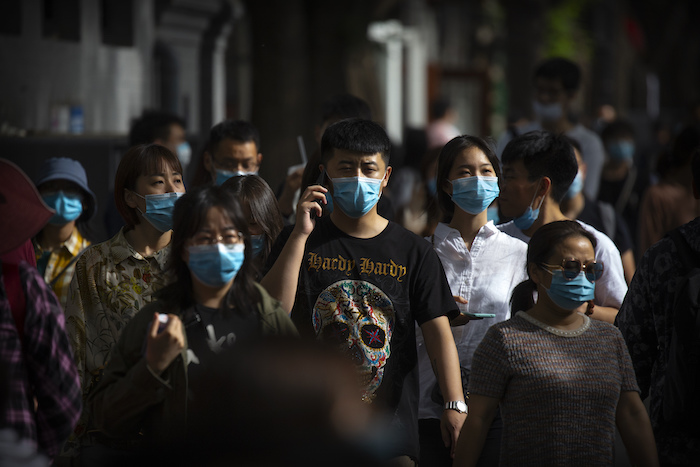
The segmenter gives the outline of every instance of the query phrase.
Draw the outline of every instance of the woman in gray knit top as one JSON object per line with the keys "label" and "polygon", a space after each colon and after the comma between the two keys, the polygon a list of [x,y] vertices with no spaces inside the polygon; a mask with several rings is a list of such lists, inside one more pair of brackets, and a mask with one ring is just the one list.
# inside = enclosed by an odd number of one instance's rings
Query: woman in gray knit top
{"label": "woman in gray knit top", "polygon": [[[539,228],[529,243],[527,258],[528,279],[514,290],[511,304],[512,318],[491,327],[475,352],[469,384],[469,414],[460,435],[454,466],[474,466],[499,403],[504,424],[502,437],[500,466],[612,465],[616,423],[634,466],[659,466],[650,420],[642,403],[628,351],[620,333],[613,325],[590,319],[585,313],[593,297],[595,281],[603,274],[603,265],[594,261],[595,238],[574,221],[556,221]],[[533,295],[539,297],[534,304]]]}

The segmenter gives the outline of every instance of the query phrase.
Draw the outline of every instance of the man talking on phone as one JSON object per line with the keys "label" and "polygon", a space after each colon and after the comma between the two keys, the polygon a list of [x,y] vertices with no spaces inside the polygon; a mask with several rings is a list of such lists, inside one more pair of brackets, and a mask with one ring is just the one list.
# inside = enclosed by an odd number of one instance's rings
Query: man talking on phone
{"label": "man talking on phone", "polygon": [[[466,415],[458,357],[448,320],[459,314],[439,259],[428,243],[402,227],[377,214],[377,204],[392,172],[389,162],[391,146],[385,130],[373,121],[347,118],[329,126],[322,136],[320,170],[324,172],[328,188],[318,185],[309,186],[300,197],[295,227],[268,273],[261,282],[271,295],[279,299],[289,312],[301,335],[336,345],[345,350],[357,367],[363,386],[361,397],[365,402],[377,405],[392,417],[382,450],[394,465],[415,465],[418,461],[418,376],[415,323],[421,328],[430,359],[447,406],[442,415],[441,428],[444,445],[454,447]],[[332,195],[334,210],[324,215],[321,205],[326,203],[326,192]]]}

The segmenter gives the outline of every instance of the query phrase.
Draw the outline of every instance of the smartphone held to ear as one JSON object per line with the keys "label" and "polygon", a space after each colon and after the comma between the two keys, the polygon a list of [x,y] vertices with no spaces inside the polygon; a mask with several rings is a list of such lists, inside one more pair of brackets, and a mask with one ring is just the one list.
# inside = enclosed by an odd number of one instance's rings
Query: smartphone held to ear
{"label": "smartphone held to ear", "polygon": [[[325,186],[325,170],[322,170],[319,176],[316,180],[315,185]],[[320,216],[317,215],[317,214],[316,210],[312,210],[310,213],[311,218],[313,219]],[[315,201],[323,209],[323,203],[320,199]]]}

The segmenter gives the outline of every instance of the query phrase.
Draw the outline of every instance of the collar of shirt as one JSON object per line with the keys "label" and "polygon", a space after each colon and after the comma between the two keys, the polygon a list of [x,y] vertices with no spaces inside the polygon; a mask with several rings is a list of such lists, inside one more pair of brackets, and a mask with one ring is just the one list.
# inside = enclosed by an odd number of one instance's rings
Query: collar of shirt
{"label": "collar of shirt", "polygon": [[[434,233],[434,247],[437,245],[450,245],[459,255],[469,254],[460,232],[444,223],[438,223]],[[493,220],[482,226],[476,236],[472,246],[472,252],[480,239],[485,239],[497,234],[498,230],[493,223]]]}
{"label": "collar of shirt", "polygon": [[[73,229],[73,230],[69,238],[61,246],[56,252],[61,249],[63,249],[68,252],[71,256],[76,256],[90,244],[80,233],[77,227]],[[32,239],[35,252],[37,258],[41,257],[45,252],[39,243],[34,239]]]}
{"label": "collar of shirt", "polygon": [[151,258],[155,259],[160,266],[161,270],[165,270],[167,258],[170,248],[170,244],[148,257],[143,256],[133,248],[127,240],[124,234],[124,226],[110,242],[110,252],[116,265],[130,257],[134,258],[141,261],[147,261]]}

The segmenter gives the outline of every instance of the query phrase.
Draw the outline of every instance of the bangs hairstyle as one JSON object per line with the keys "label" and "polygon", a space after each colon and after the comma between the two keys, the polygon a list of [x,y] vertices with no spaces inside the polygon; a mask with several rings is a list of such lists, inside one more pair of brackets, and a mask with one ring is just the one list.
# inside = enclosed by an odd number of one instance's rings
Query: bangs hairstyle
{"label": "bangs hairstyle", "polygon": [[449,183],[449,174],[457,157],[465,151],[472,149],[480,150],[487,158],[493,167],[497,177],[500,178],[500,165],[497,157],[491,145],[485,140],[476,136],[462,135],[454,138],[444,145],[438,157],[437,178],[437,195],[439,204],[446,217],[451,217],[454,213],[454,203],[450,195],[444,191],[444,187]]}
{"label": "bangs hairstyle", "polygon": [[514,288],[511,299],[511,313],[514,314],[518,311],[526,311],[534,305],[533,294],[537,287],[530,277],[530,266],[538,267],[549,262],[551,257],[554,253],[555,248],[566,240],[573,237],[581,237],[589,240],[595,250],[597,243],[596,238],[576,221],[563,220],[549,223],[542,226],[534,233],[528,245],[526,266],[528,275],[528,279]]}
{"label": "bangs hairstyle", "polygon": [[125,200],[125,189],[134,191],[137,179],[141,176],[147,176],[164,172],[168,174],[171,170],[182,175],[183,170],[179,159],[167,148],[158,144],[149,144],[147,145],[139,145],[131,147],[122,158],[118,167],[115,179],[115,186],[114,193],[116,206],[126,225],[130,228],[140,223],[140,217],[137,210],[128,206]]}
{"label": "bangs hairstyle", "polygon": [[321,143],[321,163],[325,166],[333,156],[335,148],[363,155],[373,155],[379,153],[386,164],[389,164],[391,145],[389,138],[384,129],[378,124],[372,121],[358,118],[352,118],[339,121],[329,126],[324,132]]}
{"label": "bangs hairstyle", "polygon": [[176,280],[164,289],[158,296],[167,303],[171,309],[183,309],[194,304],[191,273],[183,258],[186,243],[198,233],[205,222],[209,210],[214,207],[220,208],[236,229],[243,236],[245,248],[245,259],[233,283],[221,305],[223,312],[233,308],[241,313],[253,312],[261,299],[260,295],[254,284],[254,267],[252,263],[252,248],[247,223],[240,205],[235,195],[222,187],[215,185],[203,185],[188,192],[176,201],[173,217],[173,230],[170,253],[166,268],[167,272]]}
{"label": "bangs hairstyle", "polygon": [[221,187],[231,192],[239,201],[244,207],[246,202],[250,210],[253,221],[261,227],[265,237],[265,246],[263,250],[262,264],[264,264],[275,240],[283,228],[283,219],[279,209],[276,197],[274,193],[265,180],[257,175],[244,175],[229,178]]}

